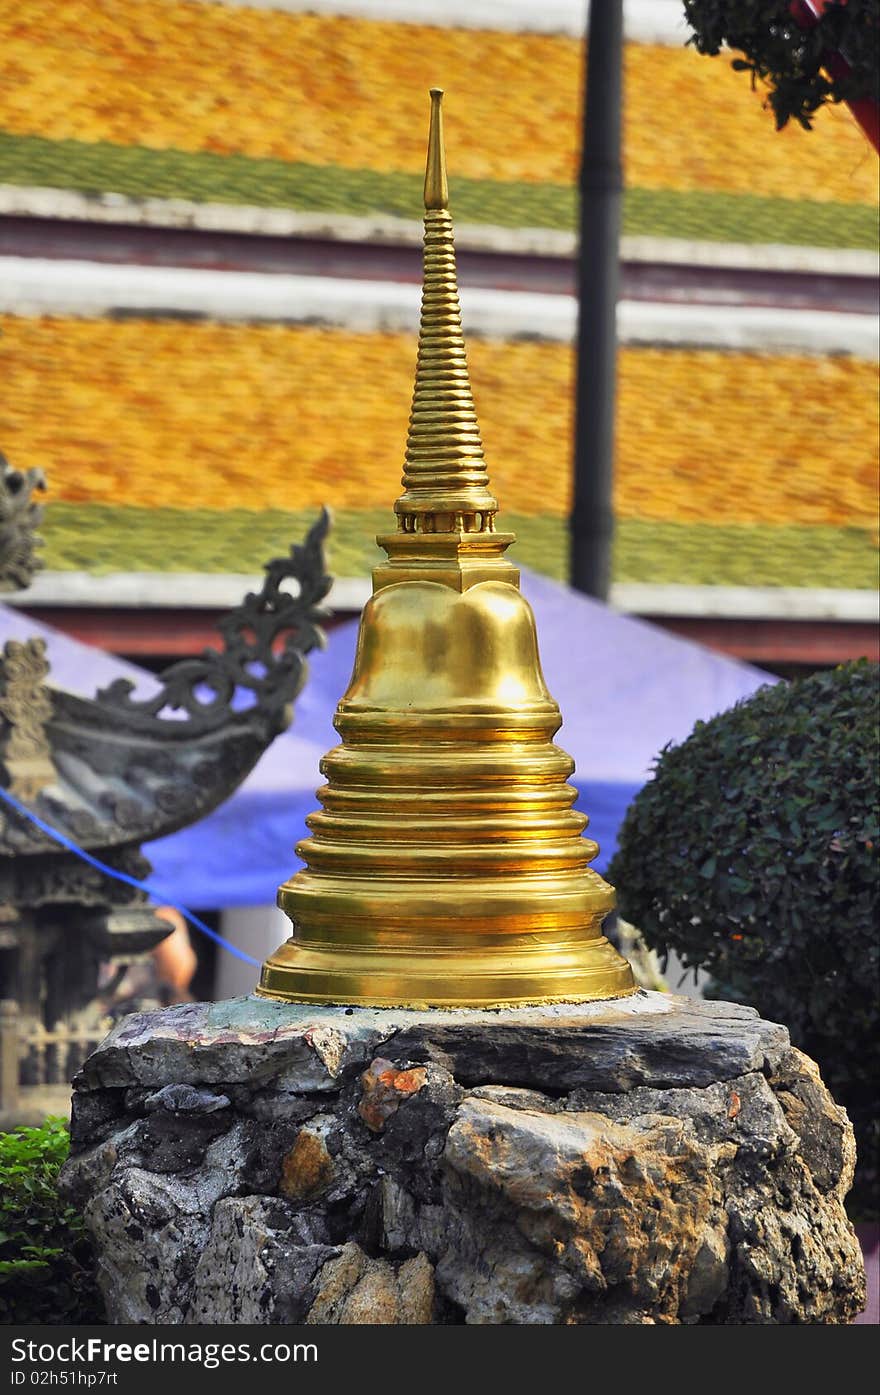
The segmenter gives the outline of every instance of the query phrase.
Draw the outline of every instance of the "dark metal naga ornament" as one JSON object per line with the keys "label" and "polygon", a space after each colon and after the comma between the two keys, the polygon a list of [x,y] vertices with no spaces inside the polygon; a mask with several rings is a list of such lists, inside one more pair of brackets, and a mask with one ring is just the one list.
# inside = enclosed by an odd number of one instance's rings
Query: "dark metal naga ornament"
{"label": "dark metal naga ornament", "polygon": [[[89,700],[48,686],[44,641],[7,642],[0,663],[0,783],[50,826],[117,871],[144,881],[151,871],[139,845],[197,821],[228,798],[291,719],[293,702],[306,678],[306,654],[324,642],[321,624],[329,614],[321,607],[332,585],[323,556],[330,519],[325,509],[302,543],[266,565],[264,585],[218,622],[221,647],[175,663],[159,675],[157,692],[146,698],[135,697],[131,681],[120,678]],[[0,948],[15,967],[0,995],[18,1002],[22,1085],[63,1084],[107,1026],[107,988],[99,990],[99,975],[110,961],[119,974],[169,934],[169,923],[155,914],[144,892],[109,877],[65,849],[25,816],[0,804]]]}

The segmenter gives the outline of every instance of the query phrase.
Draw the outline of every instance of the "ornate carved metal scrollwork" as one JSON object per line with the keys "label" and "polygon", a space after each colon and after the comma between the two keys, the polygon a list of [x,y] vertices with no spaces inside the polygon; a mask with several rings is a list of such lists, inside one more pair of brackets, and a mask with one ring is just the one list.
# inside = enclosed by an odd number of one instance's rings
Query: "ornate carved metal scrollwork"
{"label": "ornate carved metal scrollwork", "polygon": [[121,678],[97,693],[95,701],[107,710],[114,727],[122,722],[138,732],[155,731],[162,712],[174,709],[185,713],[184,728],[188,735],[202,735],[215,731],[233,719],[237,695],[249,692],[254,696],[248,707],[282,722],[285,707],[295,698],[305,678],[305,654],[324,643],[320,623],[328,617],[321,605],[333,582],[324,565],[323,545],[331,520],[325,508],[302,544],[294,544],[287,557],[275,559],[265,565],[266,577],[260,592],[248,594],[242,604],[221,619],[217,627],[225,645],[222,650],[205,649],[198,658],[183,660],[163,672],[159,692],[147,700],[134,699],[132,682]]}

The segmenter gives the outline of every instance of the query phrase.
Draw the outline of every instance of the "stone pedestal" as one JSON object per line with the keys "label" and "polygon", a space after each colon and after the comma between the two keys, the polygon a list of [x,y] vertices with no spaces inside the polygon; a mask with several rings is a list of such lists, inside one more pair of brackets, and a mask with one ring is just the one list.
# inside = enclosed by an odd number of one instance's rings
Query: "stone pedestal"
{"label": "stone pedestal", "polygon": [[638,1324],[778,1324],[850,1322],[865,1301],[860,1247],[842,1209],[855,1158],[852,1131],[809,1059],[791,1047],[786,1030],[741,1007],[642,992],[622,1001],[486,1012],[289,1006],[248,998],[135,1015],[122,1022],[90,1058],[74,1084],[72,1156],[62,1175],[66,1192],[83,1208],[96,1245],[110,1320],[115,1323]]}

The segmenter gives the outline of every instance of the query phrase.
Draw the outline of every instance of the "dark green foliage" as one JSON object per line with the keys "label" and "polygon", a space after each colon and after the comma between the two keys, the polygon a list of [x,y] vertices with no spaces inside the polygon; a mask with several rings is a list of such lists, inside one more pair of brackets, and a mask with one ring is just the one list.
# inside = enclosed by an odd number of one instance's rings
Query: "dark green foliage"
{"label": "dark green foliage", "polygon": [[[717,55],[723,44],[745,56],[733,59],[733,68],[751,73],[753,87],[759,79],[769,86],[769,101],[780,129],[793,117],[806,129],[811,127],[811,116],[824,104],[864,98],[878,99],[878,36],[880,32],[880,0],[854,0],[829,5],[813,28],[801,28],[791,13],[789,0],[684,0],[686,17],[694,33],[690,40],[700,53]],[[823,70],[823,58],[829,52],[843,54],[851,72],[838,78]]]}
{"label": "dark green foliage", "polygon": [[876,1179],[878,1137],[876,1084],[880,1074],[880,925],[878,921],[878,775],[880,707],[877,670],[863,661],[788,684],[769,686],[709,722],[699,722],[686,742],[663,749],[654,775],[628,808],[608,877],[617,888],[620,911],[658,952],[674,950],[687,966],[705,969],[718,981],[711,992],[753,1004],[765,1017],[786,1024],[795,1043],[816,1060],[835,1099],[849,1110],[859,1145],[856,1203],[865,1211]]}
{"label": "dark green foliage", "polygon": [[22,1325],[83,1325],[105,1322],[102,1300],[95,1284],[91,1245],[79,1214],[62,1200],[57,1191],[57,1176],[69,1150],[69,1134],[64,1120],[51,1118],[40,1128],[22,1128],[0,1135],[0,1323]]}

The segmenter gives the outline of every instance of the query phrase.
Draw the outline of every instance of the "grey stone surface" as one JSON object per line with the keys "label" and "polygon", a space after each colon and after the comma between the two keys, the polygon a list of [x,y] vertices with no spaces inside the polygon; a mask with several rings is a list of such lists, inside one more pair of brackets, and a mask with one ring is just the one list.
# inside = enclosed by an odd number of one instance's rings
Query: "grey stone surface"
{"label": "grey stone surface", "polygon": [[83,1208],[95,1241],[111,1321],[134,1323],[792,1324],[849,1322],[863,1303],[864,1274],[859,1246],[842,1208],[855,1161],[852,1130],[810,1061],[791,1047],[785,1030],[746,1008],[642,992],[625,1001],[496,1011],[409,1011],[280,1005],[250,998],[135,1015],[120,1024],[86,1063],[74,1086],[71,1153],[62,1186]]}

